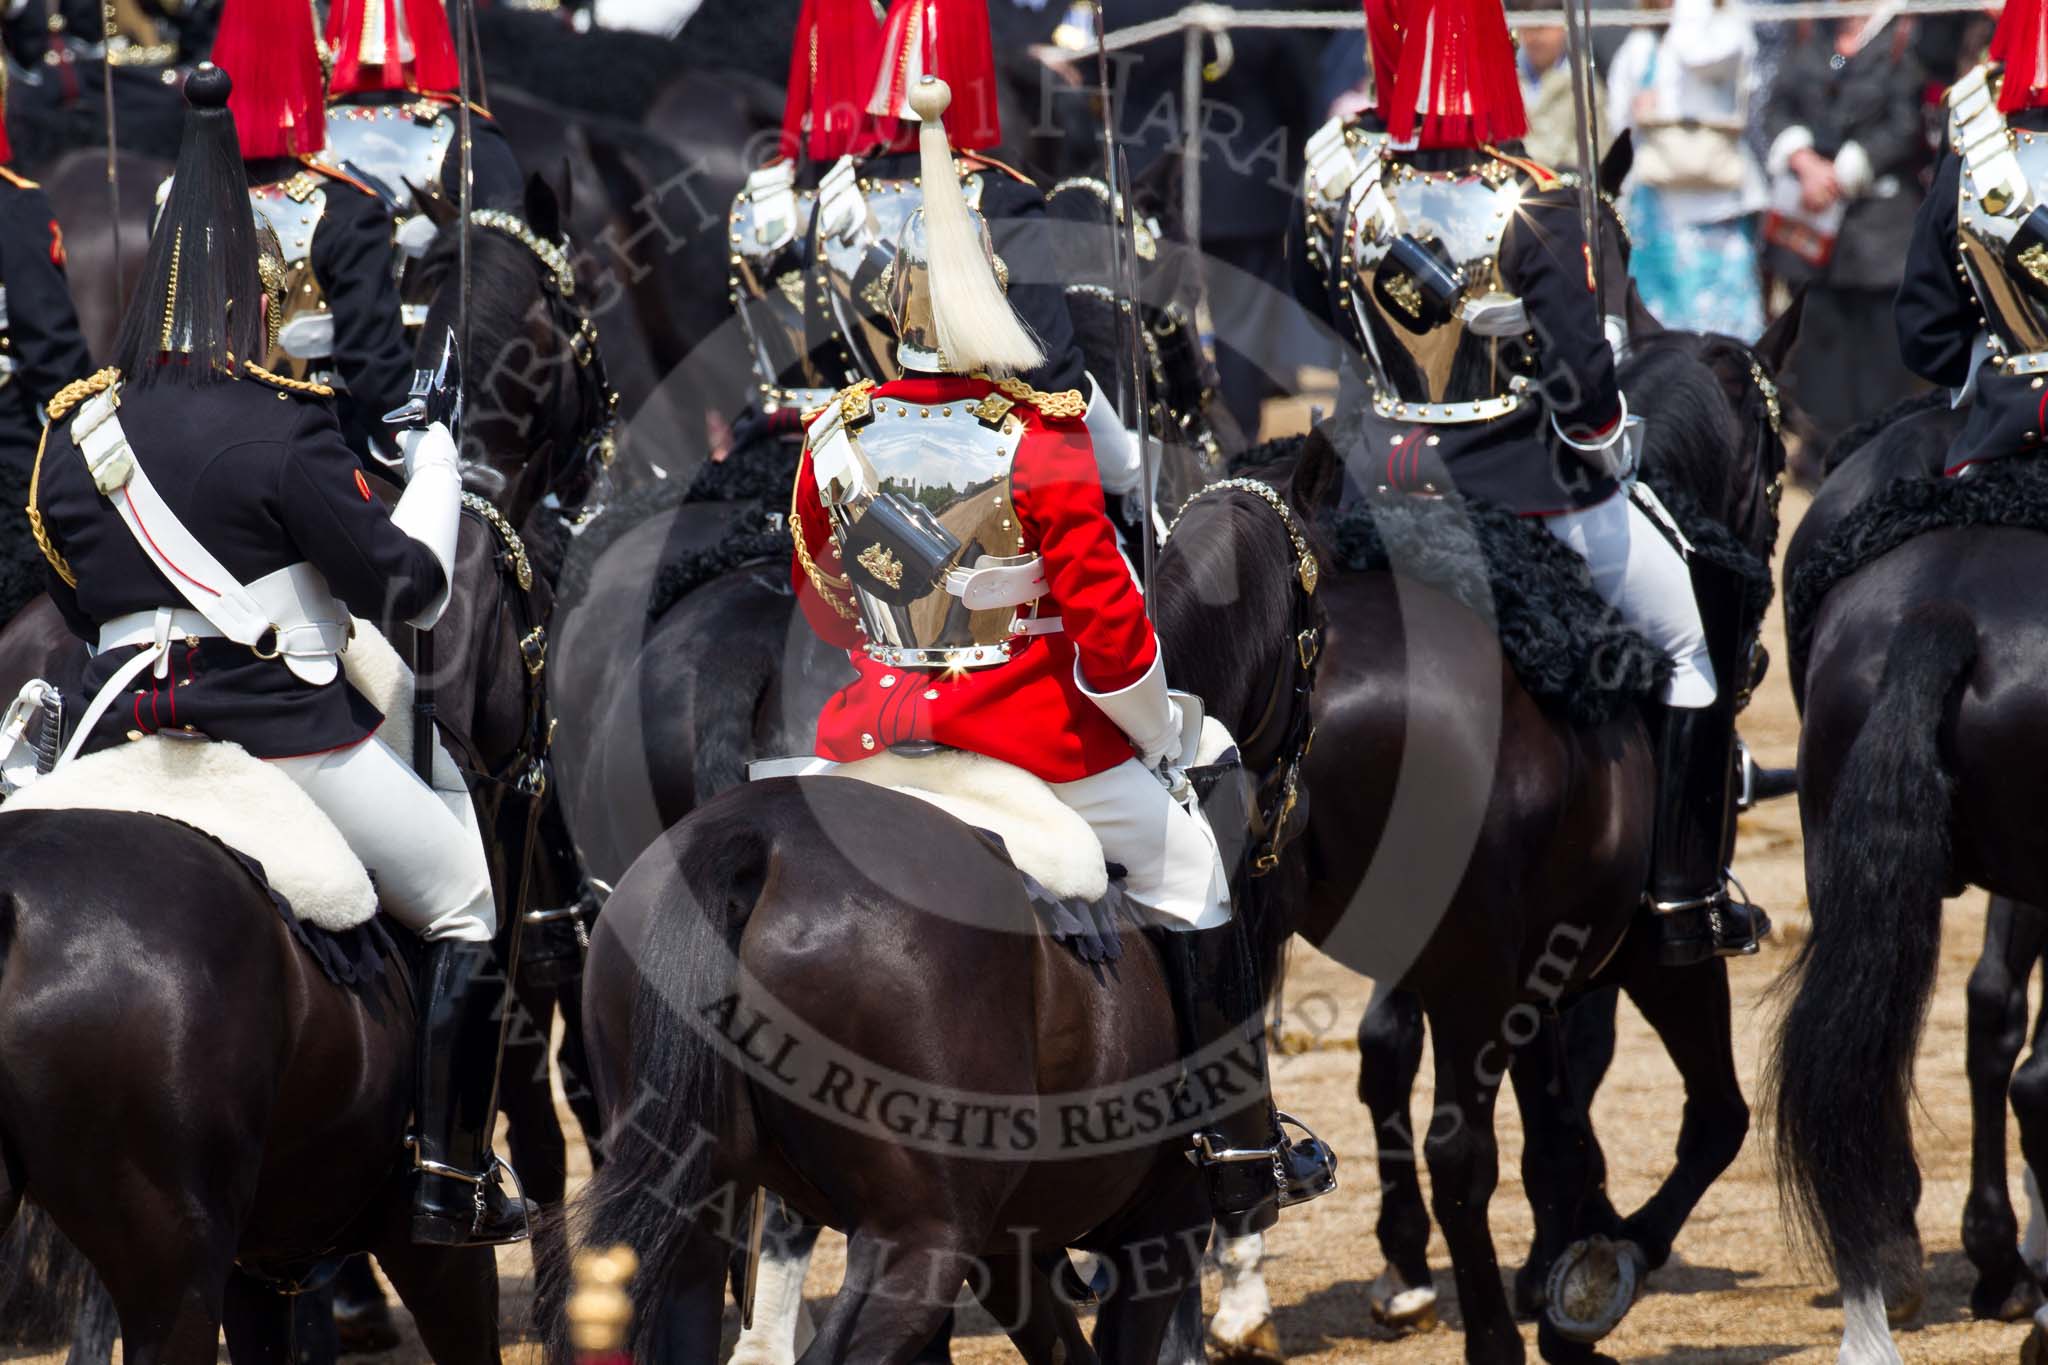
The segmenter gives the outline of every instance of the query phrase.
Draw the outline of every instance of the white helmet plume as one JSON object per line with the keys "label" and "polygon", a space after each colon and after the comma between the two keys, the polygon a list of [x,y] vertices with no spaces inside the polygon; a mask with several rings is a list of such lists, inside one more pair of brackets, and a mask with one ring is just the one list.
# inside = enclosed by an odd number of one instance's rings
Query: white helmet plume
{"label": "white helmet plume", "polygon": [[985,226],[968,208],[955,171],[952,150],[942,119],[951,102],[951,90],[943,80],[925,75],[910,91],[910,105],[921,122],[919,135],[923,225],[927,252],[933,328],[941,352],[955,373],[982,372],[1000,378],[1035,369],[1045,362],[1042,348],[1008,302],[995,272]]}

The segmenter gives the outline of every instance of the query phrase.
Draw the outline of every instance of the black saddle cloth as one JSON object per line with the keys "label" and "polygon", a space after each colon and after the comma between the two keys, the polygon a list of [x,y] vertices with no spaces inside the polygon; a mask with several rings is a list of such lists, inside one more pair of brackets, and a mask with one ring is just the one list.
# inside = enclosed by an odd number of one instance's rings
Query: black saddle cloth
{"label": "black saddle cloth", "polygon": [[1896,479],[1852,508],[1826,536],[1790,568],[1784,588],[1789,657],[1795,679],[1803,676],[1821,602],[1837,583],[1917,536],[1938,530],[1992,527],[2048,532],[2048,462],[2036,457],[2010,457],[1978,464],[1967,478],[1937,475]]}

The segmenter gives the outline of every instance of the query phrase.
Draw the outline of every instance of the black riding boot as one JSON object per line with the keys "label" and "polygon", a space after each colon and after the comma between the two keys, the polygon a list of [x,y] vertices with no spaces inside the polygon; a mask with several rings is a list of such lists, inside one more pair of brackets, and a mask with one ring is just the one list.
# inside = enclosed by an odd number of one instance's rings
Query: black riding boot
{"label": "black riding boot", "polygon": [[417,1177],[411,1234],[415,1243],[450,1246],[487,1245],[525,1240],[534,1206],[523,1198],[507,1196],[497,1181],[491,1138],[505,983],[489,943],[442,940],[429,945],[422,986],[417,1079]]}
{"label": "black riding boot", "polygon": [[1703,709],[1658,708],[1656,737],[1658,773],[1649,899],[1658,958],[1665,965],[1689,965],[1727,956],[1754,953],[1769,926],[1763,911],[1729,895],[1725,866],[1731,829],[1734,768],[1730,720],[1719,703]]}
{"label": "black riding boot", "polygon": [[1310,1200],[1335,1189],[1335,1154],[1304,1127],[1301,1141],[1290,1141],[1281,1123],[1301,1124],[1276,1110],[1270,1094],[1261,998],[1240,926],[1233,922],[1211,930],[1164,933],[1164,954],[1181,1026],[1183,1056],[1189,1058],[1188,1100],[1198,1122],[1189,1157],[1206,1175],[1213,1216],[1232,1237],[1262,1231],[1276,1222],[1278,1208]]}

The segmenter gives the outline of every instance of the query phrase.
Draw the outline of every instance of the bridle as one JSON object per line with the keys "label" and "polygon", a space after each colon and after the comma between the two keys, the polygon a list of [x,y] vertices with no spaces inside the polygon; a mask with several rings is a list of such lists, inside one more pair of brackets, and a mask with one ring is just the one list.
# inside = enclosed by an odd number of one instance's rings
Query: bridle
{"label": "bridle", "polygon": [[1250,813],[1250,868],[1255,878],[1274,871],[1286,846],[1306,827],[1307,805],[1300,771],[1314,738],[1313,695],[1321,654],[1322,617],[1315,594],[1321,575],[1320,562],[1286,500],[1269,484],[1250,478],[1231,478],[1208,484],[1190,497],[1167,530],[1168,539],[1194,503],[1219,492],[1242,492],[1261,500],[1279,516],[1295,556],[1295,589],[1290,595],[1289,634],[1294,648],[1282,650],[1259,717],[1246,734],[1234,738],[1246,770],[1259,775]]}
{"label": "bridle", "polygon": [[[516,214],[494,209],[473,210],[468,219],[474,227],[498,234],[522,246],[540,267],[542,294],[548,305],[550,324],[567,340],[574,367],[557,366],[551,402],[559,407],[565,383],[574,383],[576,416],[570,458],[550,463],[547,481],[537,496],[558,494],[594,462],[601,471],[610,467],[615,459],[619,395],[609,381],[596,326],[589,313],[576,304],[574,267],[566,243],[545,240]],[[601,510],[601,502],[592,498],[574,517],[580,525]]]}

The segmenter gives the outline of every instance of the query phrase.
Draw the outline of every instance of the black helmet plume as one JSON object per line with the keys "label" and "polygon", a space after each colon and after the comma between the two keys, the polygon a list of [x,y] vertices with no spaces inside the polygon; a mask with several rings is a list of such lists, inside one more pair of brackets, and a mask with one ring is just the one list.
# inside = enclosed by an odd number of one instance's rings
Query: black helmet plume
{"label": "black helmet plume", "polygon": [[261,356],[264,342],[257,243],[246,177],[232,115],[226,108],[231,82],[225,71],[204,62],[187,77],[185,95],[188,108],[173,181],[154,228],[141,273],[117,339],[114,361],[131,387],[159,383],[198,385],[228,377],[236,362]]}

